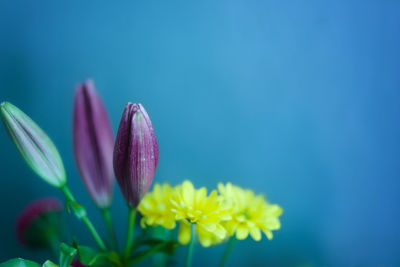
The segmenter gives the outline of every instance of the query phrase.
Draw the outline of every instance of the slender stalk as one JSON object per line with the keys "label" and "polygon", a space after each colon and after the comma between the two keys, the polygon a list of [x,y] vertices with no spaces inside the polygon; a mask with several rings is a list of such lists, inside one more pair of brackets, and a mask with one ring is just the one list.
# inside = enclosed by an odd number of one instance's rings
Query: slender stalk
{"label": "slender stalk", "polygon": [[90,220],[87,216],[83,216],[85,217],[82,217],[82,220],[86,226],[89,230],[96,242],[102,250],[106,250],[106,247],[103,241],[96,230],[94,226]]}
{"label": "slender stalk", "polygon": [[59,189],[63,192],[64,196],[68,199],[66,200],[73,201],[75,202],[76,200],[74,196],[73,197],[72,193],[67,185],[65,185],[63,186]]}
{"label": "slender stalk", "polygon": [[[86,214],[82,216],[81,217],[81,218],[83,222],[86,226],[98,245],[102,250],[106,250],[106,247],[103,241],[92,223]],[[67,185],[65,185],[60,188],[60,189],[63,193],[68,201],[76,202],[75,198],[72,194],[70,190]]]}
{"label": "slender stalk", "polygon": [[117,250],[118,248],[117,240],[113,226],[111,214],[109,208],[105,208],[101,210],[106,224],[107,230],[109,234],[111,242],[111,245],[114,250]]}
{"label": "slender stalk", "polygon": [[134,233],[136,214],[136,209],[134,208],[129,208],[128,223],[127,238],[125,247],[124,252],[124,258],[129,258],[133,246],[134,238]]}
{"label": "slender stalk", "polygon": [[188,245],[187,253],[186,258],[185,267],[190,267],[192,263],[192,259],[193,255],[195,240],[195,223],[192,223],[191,226],[191,236],[190,241]]}
{"label": "slender stalk", "polygon": [[229,257],[232,252],[235,242],[236,244],[236,240],[235,236],[231,236],[226,246],[222,257],[220,262],[219,267],[224,267],[227,263]]}

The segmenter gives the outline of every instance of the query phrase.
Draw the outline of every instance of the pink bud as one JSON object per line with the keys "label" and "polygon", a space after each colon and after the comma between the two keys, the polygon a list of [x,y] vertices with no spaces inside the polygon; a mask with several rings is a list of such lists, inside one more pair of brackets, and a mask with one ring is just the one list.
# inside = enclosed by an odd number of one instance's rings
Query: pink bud
{"label": "pink bud", "polygon": [[54,238],[58,238],[60,234],[61,214],[63,207],[62,203],[57,198],[43,198],[30,203],[20,214],[16,222],[16,234],[21,244],[34,248],[37,247],[48,247]]}

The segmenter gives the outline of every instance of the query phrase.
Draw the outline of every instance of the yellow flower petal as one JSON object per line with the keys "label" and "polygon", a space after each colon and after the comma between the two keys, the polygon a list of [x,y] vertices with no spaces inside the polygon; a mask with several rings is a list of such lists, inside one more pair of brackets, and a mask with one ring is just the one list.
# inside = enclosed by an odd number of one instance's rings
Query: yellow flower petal
{"label": "yellow flower petal", "polygon": [[273,239],[273,235],[272,231],[267,230],[263,232],[265,233],[265,234],[269,240]]}
{"label": "yellow flower petal", "polygon": [[192,183],[190,181],[186,180],[185,180],[182,185],[182,201],[186,203],[187,205],[192,206],[193,206],[194,198],[194,187]]}
{"label": "yellow flower petal", "polygon": [[178,241],[182,244],[188,244],[191,238],[191,226],[190,224],[185,222],[181,222],[180,225],[180,227],[178,233]]}
{"label": "yellow flower petal", "polygon": [[142,228],[146,228],[145,220],[144,216],[142,219],[141,217],[140,224]]}
{"label": "yellow flower petal", "polygon": [[222,198],[224,205],[229,208],[231,219],[229,219],[225,222],[221,222],[227,231],[229,235],[236,235],[236,238],[242,240],[247,238],[249,233],[254,240],[259,241],[262,237],[261,231],[264,232],[268,239],[273,239],[272,230],[277,230],[281,228],[279,217],[283,211],[279,205],[268,203],[263,195],[256,195],[252,190],[244,189],[228,183],[226,185],[220,184],[218,186],[218,190]]}
{"label": "yellow flower petal", "polygon": [[166,228],[171,229],[175,227],[175,219],[176,215],[172,210],[172,204],[170,200],[173,190],[169,184],[163,184],[162,186],[159,184],[155,184],[153,192],[148,192],[144,197],[138,206],[138,210],[143,216],[140,223],[143,228],[147,225],[155,226],[156,225],[160,225]]}
{"label": "yellow flower petal", "polygon": [[252,238],[256,241],[260,241],[262,236],[261,237],[261,232],[259,228],[251,228],[250,230],[250,234]]}
{"label": "yellow flower petal", "polygon": [[224,241],[224,238],[221,238],[214,234],[216,233],[212,232],[209,232],[200,227],[196,228],[199,238],[200,244],[204,247],[210,247],[208,246],[219,244]]}
{"label": "yellow flower petal", "polygon": [[215,236],[216,236],[220,239],[224,239],[226,237],[227,233],[226,229],[222,226],[219,224],[217,224],[216,227],[215,231],[213,232]]}
{"label": "yellow flower petal", "polygon": [[197,189],[195,196],[196,194],[196,200],[195,198],[196,203],[201,203],[206,198],[207,194],[207,189],[204,187],[203,187],[198,190]]}
{"label": "yellow flower petal", "polygon": [[245,228],[241,227],[238,227],[236,231],[236,237],[238,240],[242,240],[246,239],[249,233],[249,230]]}
{"label": "yellow flower petal", "polygon": [[201,227],[207,231],[210,232],[212,232],[216,230],[216,224],[214,223],[204,223],[206,224],[201,224]]}
{"label": "yellow flower petal", "polygon": [[199,238],[200,244],[204,247],[210,247],[212,244],[212,239],[209,237],[202,237],[204,238]]}

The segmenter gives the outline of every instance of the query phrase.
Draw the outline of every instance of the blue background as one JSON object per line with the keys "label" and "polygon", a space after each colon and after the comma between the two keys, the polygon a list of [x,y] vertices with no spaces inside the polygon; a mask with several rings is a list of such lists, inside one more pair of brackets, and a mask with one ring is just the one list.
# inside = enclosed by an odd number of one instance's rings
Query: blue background
{"label": "blue background", "polygon": [[[71,189],[86,206],[100,231],[105,231],[101,217],[84,189],[77,173],[72,154],[72,106],[75,85],[89,77],[93,78],[109,112],[115,131],[125,103],[129,101],[143,103],[152,119],[160,147],[160,161],[155,181],[168,181],[175,184],[188,177],[198,186],[215,187],[218,181],[230,181],[266,194],[269,201],[283,205],[282,227],[273,240],[258,243],[248,240],[237,244],[229,266],[366,266],[400,266],[399,190],[400,158],[400,1],[235,1],[69,1],[2,1],[0,6],[0,100],[8,100],[21,108],[43,127],[57,145],[63,157]],[[34,253],[20,246],[14,238],[14,221],[19,211],[31,200],[49,195],[62,197],[59,193],[34,175],[21,159],[4,131],[0,129],[0,206],[2,215],[0,233],[0,260],[18,256],[43,261],[49,254]],[[218,246],[207,250],[197,246],[194,266],[215,265],[224,246]],[[123,239],[127,210],[116,186],[113,213],[117,217],[119,240]],[[78,220],[68,216],[71,232],[79,232],[78,241],[92,245],[92,240]]]}

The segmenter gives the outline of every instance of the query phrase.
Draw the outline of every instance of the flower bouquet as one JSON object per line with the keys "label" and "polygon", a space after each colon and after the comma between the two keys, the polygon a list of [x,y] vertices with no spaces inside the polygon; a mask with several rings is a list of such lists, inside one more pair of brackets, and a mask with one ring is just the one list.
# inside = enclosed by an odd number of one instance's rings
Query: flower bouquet
{"label": "flower bouquet", "polygon": [[[108,233],[107,239],[97,231],[85,208],[75,197],[69,188],[62,160],[55,145],[42,129],[29,117],[17,107],[5,101],[0,107],[0,114],[6,130],[24,159],[34,172],[46,182],[61,191],[65,197],[65,204],[54,198],[46,198],[34,201],[23,210],[17,220],[16,227],[18,240],[25,246],[35,249],[50,249],[58,259],[56,263],[48,260],[41,264],[20,258],[12,259],[0,264],[3,267],[36,267],[41,265],[45,267],[92,266],[132,266],[152,256],[156,266],[166,266],[175,264],[168,259],[175,253],[178,246],[187,246],[184,266],[191,266],[194,249],[197,241],[203,248],[225,243],[226,249],[218,262],[214,265],[225,266],[235,242],[250,237],[256,241],[261,241],[263,232],[269,240],[273,237],[272,231],[280,229],[279,217],[282,213],[281,206],[267,202],[263,195],[257,195],[252,191],[229,183],[217,185],[217,189],[207,192],[206,187],[196,188],[189,179],[175,186],[165,183],[156,183],[150,191],[159,158],[158,144],[150,118],[142,105],[128,103],[123,111],[115,141],[108,115],[102,102],[94,87],[91,80],[77,86],[74,104],[73,127],[73,144],[76,163],[83,182],[92,199],[103,215]],[[114,231],[113,219],[110,212],[113,194],[114,174],[128,209],[128,226],[124,247],[118,244]],[[98,247],[85,246],[79,243],[76,238],[66,237],[62,230],[62,212],[64,208],[84,223]],[[136,224],[140,225],[141,231],[135,233]]]}

